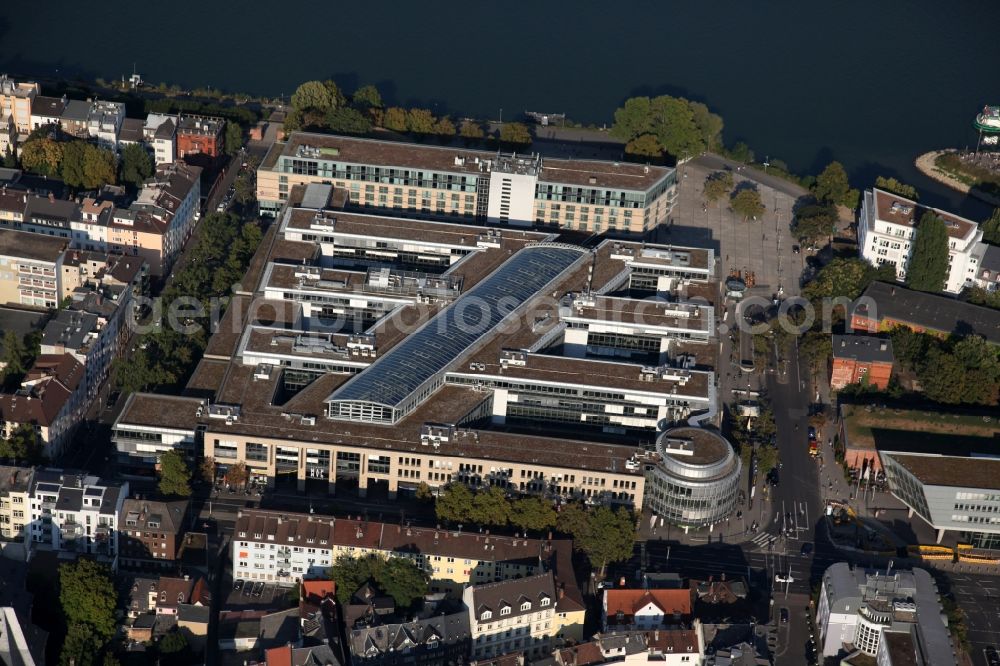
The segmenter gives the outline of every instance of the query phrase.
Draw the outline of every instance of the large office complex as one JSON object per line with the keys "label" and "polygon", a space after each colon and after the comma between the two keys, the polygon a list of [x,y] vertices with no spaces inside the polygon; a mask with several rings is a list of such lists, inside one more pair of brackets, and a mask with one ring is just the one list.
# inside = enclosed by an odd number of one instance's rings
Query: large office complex
{"label": "large office complex", "polygon": [[274,144],[257,171],[257,192],[262,212],[278,213],[296,184],[327,183],[345,191],[350,207],[388,211],[396,215],[442,218],[520,226],[548,226],[598,233],[608,231],[639,235],[666,220],[676,194],[676,174],[672,168],[602,161],[558,159],[368,139],[295,132],[283,143]]}
{"label": "large office complex", "polygon": [[891,663],[910,663],[922,666],[945,666],[956,663],[955,651],[944,617],[934,580],[928,572],[918,568],[911,571],[867,570],[841,562],[831,565],[824,574],[817,609],[818,648],[824,657],[861,653],[872,659],[886,649],[880,646],[886,637],[898,634],[908,637],[912,652],[910,660]]}
{"label": "large office complex", "polygon": [[242,295],[231,304],[189,385],[180,418],[165,425],[161,413],[177,412],[177,398],[135,396],[115,424],[115,439],[121,453],[153,452],[198,443],[221,469],[243,462],[253,478],[271,485],[286,478],[302,489],[312,483],[332,492],[342,483],[361,491],[380,485],[391,497],[425,483],[433,489],[457,480],[474,487],[497,485],[515,491],[630,505],[641,505],[648,472],[665,462],[656,442],[664,429],[715,418],[715,258],[710,250],[606,240],[592,249],[557,242],[554,234],[390,217],[347,209],[347,193],[329,185],[315,184],[296,189],[251,267]]}

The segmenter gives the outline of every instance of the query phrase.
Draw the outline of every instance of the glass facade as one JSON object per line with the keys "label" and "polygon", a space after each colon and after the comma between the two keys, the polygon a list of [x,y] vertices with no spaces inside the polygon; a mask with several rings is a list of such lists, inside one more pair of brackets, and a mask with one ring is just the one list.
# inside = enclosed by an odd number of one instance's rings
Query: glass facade
{"label": "glass facade", "polygon": [[[644,506],[670,523],[683,527],[697,527],[710,526],[727,518],[735,509],[741,472],[741,463],[729,442],[720,435],[710,431],[693,428],[678,428],[665,433],[656,444],[661,460],[647,469]],[[689,440],[692,444],[685,449],[671,449],[664,441],[674,437],[687,437],[693,433],[697,434]]]}

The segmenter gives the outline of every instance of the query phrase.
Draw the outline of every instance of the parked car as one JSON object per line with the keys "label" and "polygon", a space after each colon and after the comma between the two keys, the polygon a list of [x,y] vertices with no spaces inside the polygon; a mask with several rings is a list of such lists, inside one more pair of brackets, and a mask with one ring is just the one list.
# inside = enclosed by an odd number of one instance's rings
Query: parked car
{"label": "parked car", "polygon": [[995,646],[987,646],[984,650],[984,654],[986,658],[988,666],[1000,666],[1000,653]]}
{"label": "parked car", "polygon": [[265,584],[262,582],[258,582],[254,584],[252,595],[255,597],[261,597]]}
{"label": "parked car", "polygon": [[815,427],[809,425],[808,430],[808,437],[811,442],[816,440],[817,438],[817,433]]}
{"label": "parked car", "polygon": [[808,556],[812,553],[813,549],[813,544],[810,542],[806,542],[802,544],[800,551],[800,555],[804,556]]}
{"label": "parked car", "polygon": [[780,623],[787,623],[789,619],[789,609],[783,606],[780,610]]}
{"label": "parked car", "polygon": [[244,585],[244,580],[242,579],[236,579],[234,582],[233,589],[236,591],[241,591]]}

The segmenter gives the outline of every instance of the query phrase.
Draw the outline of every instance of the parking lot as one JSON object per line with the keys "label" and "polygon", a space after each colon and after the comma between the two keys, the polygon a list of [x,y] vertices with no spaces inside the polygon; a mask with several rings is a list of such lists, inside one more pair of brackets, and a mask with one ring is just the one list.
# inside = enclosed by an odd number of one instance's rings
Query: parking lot
{"label": "parking lot", "polygon": [[989,648],[1000,649],[1000,578],[969,573],[948,573],[947,578],[950,583],[950,589],[958,605],[965,612],[972,662],[977,666],[1000,666],[1000,661],[996,664],[990,664],[987,654]]}
{"label": "parking lot", "polygon": [[287,606],[284,600],[289,588],[280,586],[271,582],[245,580],[237,578],[225,588],[227,596],[226,601],[222,608],[226,610],[258,610],[282,608]]}

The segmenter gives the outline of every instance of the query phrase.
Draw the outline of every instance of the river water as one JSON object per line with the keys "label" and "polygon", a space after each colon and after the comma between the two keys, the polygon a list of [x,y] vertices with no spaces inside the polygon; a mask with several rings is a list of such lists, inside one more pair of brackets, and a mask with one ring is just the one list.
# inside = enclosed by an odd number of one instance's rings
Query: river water
{"label": "river water", "polygon": [[972,117],[985,103],[1000,103],[999,3],[994,0],[848,0],[804,2],[800,0],[620,0],[616,2],[577,0],[496,3],[448,0],[360,2],[287,0],[281,3],[246,0],[239,2],[177,0],[167,3],[109,0],[96,4],[56,0],[44,3],[4,3],[0,11],[0,70],[41,75],[71,74],[110,79],[131,73],[133,61],[145,80],[287,96],[301,80],[332,77],[347,88],[376,82],[390,103],[425,106],[441,113],[496,118],[503,107],[505,119],[529,110],[566,113],[577,121],[605,123],[622,100],[632,95],[669,93],[703,101],[726,119],[725,140],[745,140],[760,155],[785,160],[795,172],[814,173],[833,158],[844,162],[857,186],[869,185],[876,175],[893,175],[921,187],[928,202],[960,208],[978,217],[986,210],[919,175],[912,165],[916,155],[935,148],[974,144]]}

